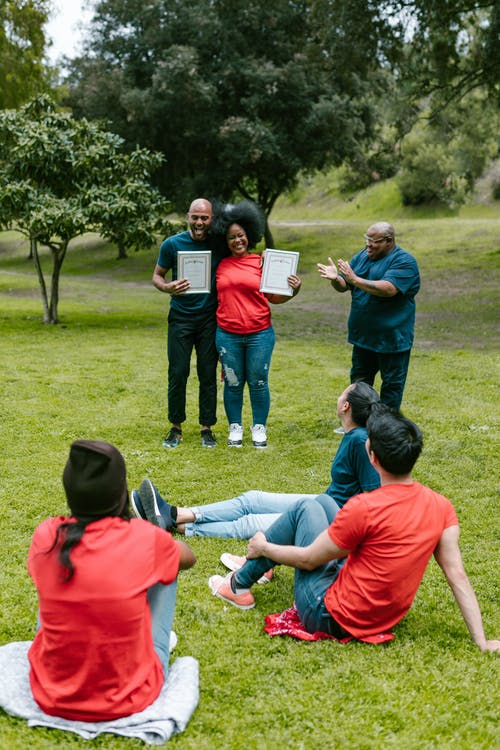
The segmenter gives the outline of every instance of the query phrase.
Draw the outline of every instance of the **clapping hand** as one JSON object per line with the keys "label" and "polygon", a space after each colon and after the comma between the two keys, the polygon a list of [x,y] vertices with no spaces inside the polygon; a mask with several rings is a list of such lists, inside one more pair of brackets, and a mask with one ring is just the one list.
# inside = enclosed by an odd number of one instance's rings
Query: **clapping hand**
{"label": "clapping hand", "polygon": [[337,268],[334,262],[330,256],[328,259],[328,266],[320,263],[316,264],[321,277],[333,281],[338,278],[338,273]]}

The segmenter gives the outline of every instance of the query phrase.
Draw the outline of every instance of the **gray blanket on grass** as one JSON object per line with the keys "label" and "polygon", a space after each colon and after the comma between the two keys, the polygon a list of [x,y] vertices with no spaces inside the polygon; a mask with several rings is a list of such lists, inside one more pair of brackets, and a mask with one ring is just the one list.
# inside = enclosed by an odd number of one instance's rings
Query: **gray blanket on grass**
{"label": "gray blanket on grass", "polygon": [[141,712],[111,721],[93,722],[73,721],[48,715],[39,708],[32,695],[29,682],[29,664],[27,654],[32,641],[23,641],[10,643],[0,647],[0,707],[7,713],[27,720],[29,726],[42,726],[76,733],[85,739],[93,739],[103,733],[110,733],[142,740],[147,743],[156,745],[163,744],[173,735],[183,731],[196,707],[199,699],[199,669],[197,660],[192,657],[178,657],[169,670],[168,677],[158,697],[151,705]]}

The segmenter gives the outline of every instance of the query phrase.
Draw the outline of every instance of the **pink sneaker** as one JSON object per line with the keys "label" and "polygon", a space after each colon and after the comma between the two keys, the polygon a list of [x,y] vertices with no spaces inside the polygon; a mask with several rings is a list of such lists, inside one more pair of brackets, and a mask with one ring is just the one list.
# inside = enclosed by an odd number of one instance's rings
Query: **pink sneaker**
{"label": "pink sneaker", "polygon": [[210,577],[208,583],[213,595],[217,596],[223,600],[242,610],[247,610],[255,607],[255,600],[250,590],[246,590],[244,593],[236,594],[232,591],[230,580],[233,574],[225,577],[215,575]]}
{"label": "pink sneaker", "polygon": [[[227,553],[223,553],[220,557],[221,562],[231,571],[238,571],[243,566],[247,559],[245,556],[238,556]],[[274,569],[272,567],[258,579],[257,583],[261,584],[268,583],[273,579]]]}

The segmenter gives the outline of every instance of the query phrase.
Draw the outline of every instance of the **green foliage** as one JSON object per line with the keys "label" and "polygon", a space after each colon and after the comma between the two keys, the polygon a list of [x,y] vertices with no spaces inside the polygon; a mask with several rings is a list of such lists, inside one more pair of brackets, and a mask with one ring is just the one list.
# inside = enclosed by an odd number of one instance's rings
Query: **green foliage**
{"label": "green foliage", "polygon": [[391,4],[395,13],[403,13],[407,20],[409,29],[404,61],[401,65],[402,83],[414,101],[419,101],[426,95],[432,95],[434,109],[438,110],[453,100],[457,101],[472,90],[483,89],[496,101],[497,107],[500,100],[500,6],[495,0],[464,0],[457,2],[446,0],[417,0],[413,2],[400,1]]}
{"label": "green foliage", "polygon": [[43,58],[46,43],[43,26],[48,17],[49,0],[4,0],[0,5],[0,109],[19,106],[35,95],[47,89],[48,84],[47,75],[43,65]]}
{"label": "green foliage", "polygon": [[[36,596],[25,567],[32,530],[47,516],[66,512],[61,476],[70,442],[78,437],[112,440],[126,456],[130,489],[149,475],[171,501],[184,505],[219,500],[253,487],[280,491],[322,491],[328,484],[331,458],[337,447],[335,398],[348,380],[350,349],[345,340],[349,299],[335,294],[316,272],[317,260],[347,255],[359,248],[368,223],[375,218],[372,205],[366,218],[310,227],[273,225],[279,247],[301,251],[299,268],[304,288],[292,302],[272,309],[277,338],[270,379],[272,397],[268,451],[226,449],[222,390],[219,394],[218,447],[211,452],[200,448],[197,420],[197,383],[194,369],[188,385],[188,418],[182,447],[169,453],[160,447],[166,426],[166,335],[167,301],[149,283],[157,252],[134,253],[127,263],[117,263],[107,245],[89,235],[72,242],[66,258],[66,293],[61,302],[62,326],[40,326],[36,282],[25,264],[25,248],[13,232],[0,238],[0,311],[3,363],[0,375],[2,430],[0,437],[2,468],[0,530],[0,643],[33,638],[35,630]],[[185,732],[168,744],[183,750],[275,750],[282,747],[310,750],[340,746],[363,750],[491,750],[498,742],[497,692],[499,655],[481,654],[473,645],[438,566],[431,562],[411,611],[397,629],[395,641],[385,646],[298,643],[290,638],[270,638],[262,632],[264,615],[289,607],[293,596],[293,571],[280,567],[273,584],[256,587],[257,608],[242,614],[209,594],[208,575],[224,570],[218,559],[224,550],[243,555],[246,544],[237,540],[193,539],[197,565],[180,575],[175,625],[180,640],[174,656],[194,655],[200,662],[200,703]],[[469,221],[454,217],[431,221],[401,220],[395,223],[399,242],[418,257],[424,283],[417,299],[416,339],[404,401],[404,411],[424,429],[425,445],[414,476],[451,498],[460,517],[463,560],[479,599],[487,632],[491,638],[500,632],[498,601],[498,325],[499,219]],[[1,745],[9,750],[89,749],[89,742],[67,733],[27,726],[26,721],[0,714]],[[91,744],[101,750],[139,750],[140,742],[106,735]],[[301,220],[302,203],[297,203],[294,218]],[[249,424],[248,398],[246,394],[245,425]]]}
{"label": "green foliage", "polygon": [[452,208],[463,204],[473,188],[475,180],[480,176],[488,163],[498,152],[498,132],[500,124],[500,114],[483,96],[469,95],[460,102],[450,107],[426,125],[420,121],[403,141],[401,167],[397,180],[405,203],[416,205],[437,200]]}
{"label": "green foliage", "polygon": [[[268,215],[280,193],[295,186],[298,173],[341,163],[344,158],[359,151],[359,143],[370,134],[372,119],[368,96],[369,85],[362,81],[358,57],[363,59],[363,73],[376,67],[376,60],[359,54],[353,61],[351,47],[345,43],[352,30],[353,17],[325,4],[313,8],[309,2],[220,0],[180,3],[169,0],[141,5],[105,0],[99,4],[94,17],[88,55],[73,61],[69,101],[77,116],[105,116],[128,143],[142,143],[166,154],[166,166],[161,181],[178,210],[184,210],[193,194],[215,194],[226,199],[236,195],[256,198]],[[373,37],[374,32],[366,16],[362,28]],[[357,7],[360,23],[363,15]]]}
{"label": "green foliage", "polygon": [[[49,97],[41,97],[18,109],[0,112],[0,227],[7,228],[15,227],[30,239],[41,290],[45,323],[58,322],[59,275],[70,240],[87,231],[98,231],[118,246],[120,257],[125,257],[127,248],[148,247],[156,241],[155,232],[161,227],[167,204],[150,182],[152,173],[160,166],[163,156],[139,148],[129,154],[122,153],[123,142],[120,137],[105,130],[102,124],[83,120],[77,121],[69,114],[56,111]],[[52,255],[51,289],[49,298],[38,252],[38,243],[46,244]]]}
{"label": "green foliage", "polygon": [[[413,126],[424,98],[434,114],[474,90],[482,91],[498,105],[498,3],[466,1],[459,3],[421,0],[372,3],[367,0],[303,0],[299,2],[256,0],[193,0],[189,3],[166,0],[144,3],[103,0],[97,4],[85,55],[72,61],[68,101],[77,117],[106,118],[130,146],[138,143],[162,152],[167,158],[158,180],[177,210],[184,211],[194,194],[205,194],[231,200],[243,196],[258,200],[268,217],[280,195],[295,188],[300,176],[344,163],[343,187],[349,190],[364,188],[374,181],[394,175],[399,165],[399,141]],[[423,169],[414,186],[409,174],[403,176],[405,198],[412,202],[434,198],[455,206],[465,199],[471,180],[468,168],[447,154],[452,146],[430,135],[429,155],[418,153],[408,170]],[[428,166],[436,158],[438,169],[426,193]],[[464,144],[456,142],[457,153]]]}

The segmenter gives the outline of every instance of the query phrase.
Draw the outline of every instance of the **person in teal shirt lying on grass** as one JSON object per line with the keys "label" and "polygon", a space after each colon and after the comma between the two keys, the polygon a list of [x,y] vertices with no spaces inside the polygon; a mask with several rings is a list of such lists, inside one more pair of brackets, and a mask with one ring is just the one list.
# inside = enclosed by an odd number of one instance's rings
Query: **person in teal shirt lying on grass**
{"label": "person in teal shirt lying on grass", "polygon": [[[188,536],[201,536],[248,539],[258,531],[265,531],[280,515],[294,505],[299,498],[312,499],[317,497],[318,493],[274,493],[257,490],[251,490],[225,501],[185,508],[166,503],[150,479],[145,479],[138,490],[131,490],[131,503],[135,514],[169,530]],[[343,425],[345,432],[333,461],[331,472],[332,481],[324,493],[334,500],[340,509],[350,498],[360,492],[368,492],[378,487],[380,483],[379,476],[370,463],[365,446],[367,436],[365,425],[374,404],[379,403],[379,396],[372,387],[363,382],[358,382],[348,386],[337,399],[337,414]]]}

